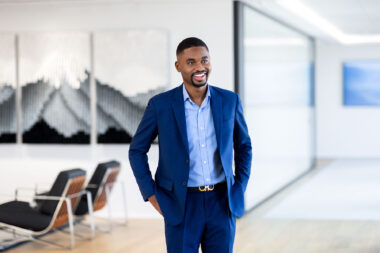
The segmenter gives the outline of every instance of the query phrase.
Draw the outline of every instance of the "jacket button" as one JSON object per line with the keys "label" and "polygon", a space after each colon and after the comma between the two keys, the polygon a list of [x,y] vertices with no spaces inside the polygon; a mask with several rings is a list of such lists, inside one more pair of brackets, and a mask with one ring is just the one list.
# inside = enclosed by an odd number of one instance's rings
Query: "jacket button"
{"label": "jacket button", "polygon": [[189,163],[189,159],[186,159],[186,163]]}
{"label": "jacket button", "polygon": [[185,182],[183,182],[183,185],[186,186],[188,184]]}

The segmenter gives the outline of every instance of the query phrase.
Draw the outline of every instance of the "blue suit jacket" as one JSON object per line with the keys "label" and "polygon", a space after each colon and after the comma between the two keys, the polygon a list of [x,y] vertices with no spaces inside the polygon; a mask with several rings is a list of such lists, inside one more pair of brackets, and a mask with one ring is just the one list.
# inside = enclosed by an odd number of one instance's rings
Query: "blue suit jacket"
{"label": "blue suit jacket", "polygon": [[[168,224],[174,225],[178,224],[183,220],[187,190],[187,184],[189,173],[189,155],[182,85],[173,89],[155,96],[150,99],[143,117],[130,145],[129,156],[131,166],[140,190],[145,201],[152,195],[155,194],[165,219]],[[244,194],[250,174],[252,156],[251,143],[240,100],[236,93],[209,85],[211,96],[211,105],[219,153],[226,178],[230,211],[239,218],[244,214]],[[159,145],[159,161],[154,181],[149,168],[147,153],[153,140],[158,136]],[[233,157],[235,162],[235,176],[233,172]]]}

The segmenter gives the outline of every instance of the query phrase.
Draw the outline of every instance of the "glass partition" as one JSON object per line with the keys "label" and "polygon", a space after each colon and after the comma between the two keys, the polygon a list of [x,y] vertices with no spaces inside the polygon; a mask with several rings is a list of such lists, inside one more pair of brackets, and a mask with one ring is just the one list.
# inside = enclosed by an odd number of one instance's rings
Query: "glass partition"
{"label": "glass partition", "polygon": [[243,102],[247,122],[252,140],[253,150],[253,158],[251,179],[246,192],[246,210],[250,209],[258,204],[294,180],[312,167],[314,159],[314,88],[313,84],[314,74],[314,43],[311,38],[273,19],[243,3],[235,2],[235,25],[236,81],[236,88]]}

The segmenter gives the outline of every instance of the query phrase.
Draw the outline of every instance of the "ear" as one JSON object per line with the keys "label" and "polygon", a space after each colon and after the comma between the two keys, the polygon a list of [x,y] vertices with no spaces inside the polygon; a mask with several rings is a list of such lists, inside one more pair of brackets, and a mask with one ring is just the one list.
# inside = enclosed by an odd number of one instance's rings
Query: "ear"
{"label": "ear", "polygon": [[177,72],[181,72],[180,69],[180,67],[178,61],[175,62],[175,67],[177,71]]}

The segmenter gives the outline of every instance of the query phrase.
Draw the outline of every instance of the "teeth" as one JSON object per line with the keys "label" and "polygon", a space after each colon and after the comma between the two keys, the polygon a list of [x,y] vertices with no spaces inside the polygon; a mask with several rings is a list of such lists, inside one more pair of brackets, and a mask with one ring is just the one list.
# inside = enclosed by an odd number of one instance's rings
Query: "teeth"
{"label": "teeth", "polygon": [[204,73],[200,74],[194,75],[198,77],[204,76]]}

